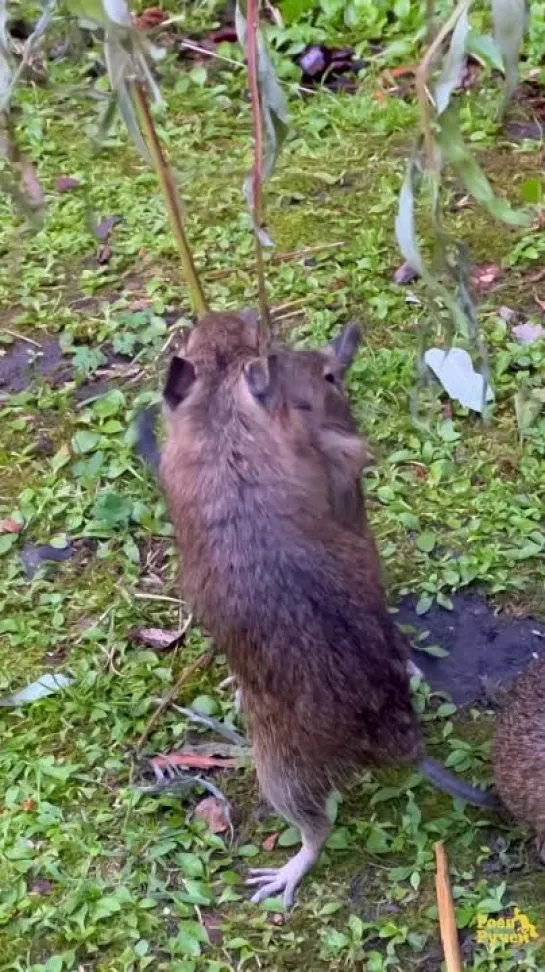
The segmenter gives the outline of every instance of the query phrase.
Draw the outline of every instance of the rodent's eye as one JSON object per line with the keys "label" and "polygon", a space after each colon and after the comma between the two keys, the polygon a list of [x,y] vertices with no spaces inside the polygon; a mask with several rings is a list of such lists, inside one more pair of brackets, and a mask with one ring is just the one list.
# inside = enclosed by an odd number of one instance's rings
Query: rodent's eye
{"label": "rodent's eye", "polygon": [[324,376],[325,380],[332,384],[335,384],[335,377],[333,373],[331,372],[325,372]]}

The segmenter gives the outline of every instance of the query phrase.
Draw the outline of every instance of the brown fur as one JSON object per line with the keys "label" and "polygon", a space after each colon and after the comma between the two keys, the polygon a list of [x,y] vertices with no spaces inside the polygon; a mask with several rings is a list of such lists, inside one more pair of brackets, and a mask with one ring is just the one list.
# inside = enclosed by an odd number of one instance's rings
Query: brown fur
{"label": "brown fur", "polygon": [[545,654],[538,658],[518,678],[509,692],[507,702],[497,718],[493,752],[494,779],[499,794],[506,806],[516,819],[534,832],[541,843],[545,844]]}
{"label": "brown fur", "polygon": [[286,349],[264,360],[257,359],[256,332],[237,315],[208,315],[189,336],[185,358],[172,367],[165,390],[167,435],[159,471],[182,558],[181,580],[185,596],[228,660],[242,693],[261,788],[279,812],[302,829],[306,863],[299,867],[299,877],[317,855],[329,828],[323,805],[331,789],[360,768],[387,762],[421,763],[423,752],[420,728],[411,703],[407,645],[388,613],[375,543],[367,526],[359,476],[366,453],[342,390],[342,351],[292,352]]}
{"label": "brown fur", "polygon": [[197,379],[180,407],[166,412],[167,438],[161,461],[161,475],[182,557],[182,585],[186,596],[227,657],[243,691],[244,704],[252,730],[259,774],[264,784],[279,768],[317,799],[354,766],[399,759],[415,760],[421,752],[420,735],[411,704],[405,654],[400,650],[386,606],[384,591],[374,568],[376,554],[370,535],[359,535],[331,519],[329,487],[319,444],[310,440],[303,412],[288,405],[281,380],[271,409],[256,402],[245,382],[242,369],[257,355],[254,340],[235,315],[211,315],[190,334],[186,354],[195,367]]}

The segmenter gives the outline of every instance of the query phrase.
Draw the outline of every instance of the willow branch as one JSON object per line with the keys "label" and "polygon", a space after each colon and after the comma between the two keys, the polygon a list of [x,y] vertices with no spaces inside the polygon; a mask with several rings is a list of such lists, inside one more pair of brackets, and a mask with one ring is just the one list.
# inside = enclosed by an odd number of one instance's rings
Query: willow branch
{"label": "willow branch", "polygon": [[188,286],[192,307],[199,317],[203,316],[208,309],[195,266],[184,228],[180,204],[171,169],[160,144],[153,120],[145,87],[141,82],[134,82],[131,86],[142,131],[150,153],[154,169],[164,197],[170,222],[180,257],[183,273]]}
{"label": "willow branch", "polygon": [[257,42],[259,23],[259,0],[247,0],[247,51],[248,79],[251,105],[254,140],[254,156],[251,177],[251,192],[254,228],[256,268],[258,277],[260,316],[259,350],[267,346],[270,333],[270,313],[267,301],[262,243],[259,236],[263,223],[262,180],[263,140],[263,132],[258,71],[259,71]]}

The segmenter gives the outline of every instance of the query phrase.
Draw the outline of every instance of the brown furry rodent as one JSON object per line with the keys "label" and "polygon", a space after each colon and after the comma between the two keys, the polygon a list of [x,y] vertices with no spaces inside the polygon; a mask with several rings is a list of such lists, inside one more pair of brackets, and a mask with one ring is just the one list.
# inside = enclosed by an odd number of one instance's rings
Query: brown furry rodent
{"label": "brown furry rodent", "polygon": [[[359,533],[332,515],[330,484],[320,436],[320,422],[313,424],[308,415],[320,397],[314,383],[309,396],[301,378],[297,403],[286,390],[293,377],[289,356],[257,357],[256,332],[238,315],[210,314],[189,334],[185,358],[173,359],[164,391],[167,436],[160,462],[160,474],[182,559],[181,578],[185,596],[227,658],[240,686],[251,733],[258,777],[263,791],[278,812],[302,830],[302,849],[282,869],[255,872],[249,883],[262,885],[254,896],[256,902],[282,890],[288,906],[301,878],[317,859],[330,828],[324,806],[330,791],[360,768],[388,762],[411,762],[455,796],[490,805],[492,798],[467,785],[424,756],[420,728],[411,703],[406,646],[388,613],[372,537],[365,527]],[[351,432],[328,438],[342,454],[356,455]],[[316,375],[328,394],[343,395],[321,368]]]}
{"label": "brown furry rodent", "polygon": [[528,827],[537,835],[542,859],[545,864],[545,653],[531,663],[516,680],[509,691],[505,706],[497,716],[493,753],[493,762],[495,786],[504,804],[517,820]]}

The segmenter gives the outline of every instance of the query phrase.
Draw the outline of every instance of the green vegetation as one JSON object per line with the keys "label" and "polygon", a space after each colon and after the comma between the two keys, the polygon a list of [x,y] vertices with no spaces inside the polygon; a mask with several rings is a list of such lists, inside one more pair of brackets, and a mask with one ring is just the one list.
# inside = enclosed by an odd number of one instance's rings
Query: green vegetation
{"label": "green vegetation", "polygon": [[[204,644],[195,628],[176,651],[162,654],[134,643],[133,628],[178,628],[189,614],[178,598],[170,527],[158,491],[132,450],[134,413],[156,395],[177,331],[171,316],[190,324],[190,304],[154,176],[118,125],[95,155],[88,133],[105,80],[93,77],[98,54],[71,34],[69,51],[47,62],[47,84],[27,83],[18,93],[20,145],[36,166],[48,203],[42,228],[26,226],[4,196],[0,200],[0,517],[24,524],[19,532],[0,531],[0,692],[15,691],[51,668],[74,675],[73,687],[21,709],[2,709],[0,853],[0,969],[24,972],[168,970],[175,972],[235,970],[439,970],[441,963],[435,910],[433,841],[446,839],[459,922],[471,969],[543,969],[543,944],[489,951],[476,943],[476,915],[521,907],[545,936],[545,880],[522,833],[490,814],[458,807],[410,773],[381,773],[358,782],[342,801],[327,855],[303,887],[294,914],[282,923],[276,902],[259,909],[249,904],[242,880],[248,857],[279,861],[295,836],[271,815],[256,816],[257,795],[250,771],[217,772],[210,777],[233,801],[234,835],[213,835],[192,815],[197,796],[141,796],[130,786],[139,779],[133,750],[157,703]],[[422,327],[431,312],[421,282],[402,288],[391,281],[400,260],[394,237],[395,212],[417,114],[414,99],[388,93],[381,70],[414,55],[414,41],[424,21],[409,3],[323,2],[312,27],[309,13],[286,28],[284,54],[309,40],[358,41],[364,54],[376,37],[394,48],[365,69],[356,94],[290,91],[291,131],[267,190],[267,218],[276,247],[268,265],[268,289],[278,328],[294,342],[320,344],[348,317],[363,321],[366,339],[350,378],[353,401],[377,462],[367,477],[369,513],[382,552],[392,597],[416,593],[424,607],[474,582],[502,599],[507,608],[545,615],[543,503],[545,418],[537,416],[521,441],[513,401],[518,389],[543,387],[545,343],[519,346],[498,310],[503,305],[539,324],[545,232],[539,224],[521,231],[496,223],[473,203],[460,206],[460,185],[451,180],[447,226],[466,242],[475,263],[495,265],[501,272],[492,289],[482,293],[479,311],[497,403],[489,422],[431,395],[427,434],[415,430],[410,413]],[[240,188],[252,154],[245,72],[226,62],[180,60],[172,48],[159,68],[167,110],[157,118],[159,134],[177,170],[188,212],[187,231],[211,306],[221,309],[257,306],[252,229]],[[462,127],[499,195],[520,207],[529,183],[542,185],[542,151],[537,142],[509,143],[494,121],[502,90],[485,67],[461,106]],[[420,686],[417,695],[432,750],[474,781],[489,779],[490,714],[461,712]],[[230,693],[218,688],[227,671],[220,658],[183,688],[181,706],[204,694],[216,717],[234,718]],[[179,748],[189,731],[186,716],[168,708],[147,743],[149,753]],[[24,545],[49,543],[76,548],[64,563],[48,563],[30,580],[22,569]],[[536,3],[525,71],[538,65],[545,29],[545,4]],[[184,34],[214,25],[212,3],[185,6]],[[104,243],[89,228],[121,216]],[[29,358],[28,383],[18,382],[14,362]],[[295,86],[295,67],[281,58],[278,73]],[[281,830],[278,851],[262,850],[263,839]],[[220,54],[241,60],[236,48],[223,44]],[[524,117],[524,103],[517,103],[512,117]],[[61,192],[66,176],[78,184]]]}

